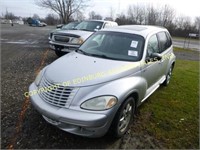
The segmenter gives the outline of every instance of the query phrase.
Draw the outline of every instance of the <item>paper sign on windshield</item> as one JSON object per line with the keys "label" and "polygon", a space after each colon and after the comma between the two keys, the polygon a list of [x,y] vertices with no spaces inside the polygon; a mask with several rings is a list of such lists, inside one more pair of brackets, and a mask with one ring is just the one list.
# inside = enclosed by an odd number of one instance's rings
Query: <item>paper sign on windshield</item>
{"label": "paper sign on windshield", "polygon": [[137,48],[138,42],[139,41],[132,41],[130,47]]}
{"label": "paper sign on windshield", "polygon": [[138,55],[138,51],[128,50],[128,54],[129,56],[133,56],[137,57]]}

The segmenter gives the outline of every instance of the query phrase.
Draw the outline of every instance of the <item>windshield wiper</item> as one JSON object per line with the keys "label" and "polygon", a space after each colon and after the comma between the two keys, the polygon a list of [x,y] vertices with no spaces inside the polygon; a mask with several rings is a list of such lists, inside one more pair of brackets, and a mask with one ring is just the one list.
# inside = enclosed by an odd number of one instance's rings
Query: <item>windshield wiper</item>
{"label": "windshield wiper", "polygon": [[85,55],[92,55],[80,49],[78,49],[74,51],[79,52]]}
{"label": "windshield wiper", "polygon": [[88,31],[92,32],[92,30],[84,29],[80,29],[78,30]]}
{"label": "windshield wiper", "polygon": [[103,54],[90,54],[93,56],[104,58],[110,58],[111,60],[111,58]]}
{"label": "windshield wiper", "polygon": [[89,54],[92,56],[103,58],[114,60],[122,60],[118,58],[108,57],[107,55],[101,54]]}

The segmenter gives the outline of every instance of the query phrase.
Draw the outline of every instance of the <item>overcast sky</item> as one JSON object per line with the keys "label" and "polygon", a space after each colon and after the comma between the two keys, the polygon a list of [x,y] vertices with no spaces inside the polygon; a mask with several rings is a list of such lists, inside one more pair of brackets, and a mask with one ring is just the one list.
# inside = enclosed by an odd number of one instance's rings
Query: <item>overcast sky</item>
{"label": "overcast sky", "polygon": [[[104,17],[106,17],[108,13],[109,14],[111,6],[114,11],[116,15],[122,12],[126,13],[127,12],[127,8],[129,5],[138,4],[144,4],[142,5],[152,4],[156,7],[161,7],[159,6],[167,4],[169,5],[176,10],[176,12],[177,16],[182,15],[188,16],[193,18],[197,16],[200,16],[200,9],[199,0],[90,0],[89,5],[91,6],[90,7],[86,9],[84,14],[87,18],[88,17],[88,13],[93,10],[97,13],[98,13]],[[52,13],[51,11],[43,8],[41,8],[35,5],[34,0],[0,0],[0,12],[1,14],[6,12],[6,9],[10,12],[14,13],[16,16],[29,17],[34,15],[32,14],[37,14],[41,17],[45,17],[48,13]]]}

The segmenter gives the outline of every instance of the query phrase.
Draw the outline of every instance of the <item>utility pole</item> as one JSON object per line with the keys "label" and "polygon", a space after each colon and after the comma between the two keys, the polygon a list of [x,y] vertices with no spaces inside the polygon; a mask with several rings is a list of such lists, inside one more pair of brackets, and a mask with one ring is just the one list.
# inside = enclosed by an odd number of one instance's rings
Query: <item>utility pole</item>
{"label": "utility pole", "polygon": [[6,12],[5,16],[6,18],[4,19],[8,19],[8,11],[6,6]]}
{"label": "utility pole", "polygon": [[120,0],[119,0],[118,5],[118,11],[120,15]]}

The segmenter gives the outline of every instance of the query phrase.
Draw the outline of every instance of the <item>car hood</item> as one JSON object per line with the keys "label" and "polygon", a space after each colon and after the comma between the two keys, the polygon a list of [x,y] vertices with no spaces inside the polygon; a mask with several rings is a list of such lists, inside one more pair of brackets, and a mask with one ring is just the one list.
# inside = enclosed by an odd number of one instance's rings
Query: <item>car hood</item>
{"label": "car hood", "polygon": [[88,86],[107,82],[121,78],[137,72],[140,68],[139,62],[132,62],[113,60],[106,59],[95,57],[85,55],[77,53],[78,52],[72,52],[68,54],[67,54],[55,61],[50,65],[46,68],[44,75],[47,80],[52,83],[59,83],[64,85],[73,86]]}
{"label": "car hood", "polygon": [[61,30],[62,29],[55,29],[50,32],[53,33],[54,33]]}
{"label": "car hood", "polygon": [[82,38],[84,40],[86,40],[90,35],[94,33],[95,32],[89,31],[75,30],[60,30],[58,31],[57,31],[53,34],[58,34],[69,35],[70,37],[70,35],[74,36],[78,36]]}

